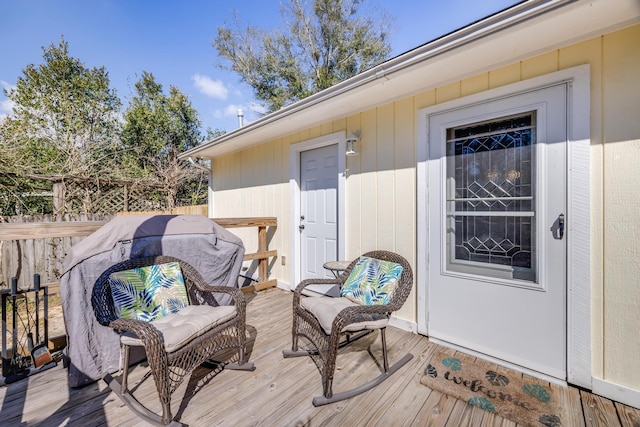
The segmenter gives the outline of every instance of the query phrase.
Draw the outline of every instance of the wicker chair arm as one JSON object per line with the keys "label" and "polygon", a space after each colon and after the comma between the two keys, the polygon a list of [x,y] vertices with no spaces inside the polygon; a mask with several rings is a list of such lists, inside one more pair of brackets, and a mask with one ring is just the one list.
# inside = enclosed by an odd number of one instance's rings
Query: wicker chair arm
{"label": "wicker chair arm", "polygon": [[340,285],[344,282],[338,278],[334,279],[326,278],[328,279],[314,278],[306,279],[300,282],[295,289],[295,294],[300,294],[304,288],[310,285],[315,284],[327,285],[338,284]]}
{"label": "wicker chair arm", "polygon": [[242,291],[237,288],[231,287],[230,286],[212,285],[200,283],[196,283],[197,289],[202,292],[213,293],[223,293],[228,294],[233,298],[234,305],[238,306],[242,305],[246,305],[246,301]]}
{"label": "wicker chair arm", "polygon": [[307,286],[315,284],[326,285],[342,285],[343,281],[339,278],[335,279],[330,279],[313,278],[309,279],[306,279],[300,282],[297,286],[294,291],[293,303],[294,307],[298,306],[301,298],[302,292]]}

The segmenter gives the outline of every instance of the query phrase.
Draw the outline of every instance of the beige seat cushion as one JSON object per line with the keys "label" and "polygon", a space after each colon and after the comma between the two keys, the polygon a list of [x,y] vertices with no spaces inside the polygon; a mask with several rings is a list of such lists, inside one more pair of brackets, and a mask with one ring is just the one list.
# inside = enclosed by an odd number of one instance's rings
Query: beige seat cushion
{"label": "beige seat cushion", "polygon": [[[335,298],[325,297],[306,297],[301,300],[301,306],[314,315],[322,327],[326,334],[330,334],[332,324],[336,316],[345,308],[360,305],[355,303],[344,297]],[[353,332],[368,329],[380,329],[388,326],[388,317],[384,314],[376,314],[372,315],[367,315],[367,320],[360,322],[347,325],[341,332]]]}
{"label": "beige seat cushion", "polygon": [[[236,315],[236,306],[219,306],[215,307],[206,305],[192,305],[184,308],[177,312],[151,322],[151,324],[157,328],[164,337],[165,350],[170,353],[178,349],[194,338],[198,337],[214,327],[232,318]],[[134,334],[126,331],[121,337],[121,343],[130,346],[143,346],[142,341]]]}

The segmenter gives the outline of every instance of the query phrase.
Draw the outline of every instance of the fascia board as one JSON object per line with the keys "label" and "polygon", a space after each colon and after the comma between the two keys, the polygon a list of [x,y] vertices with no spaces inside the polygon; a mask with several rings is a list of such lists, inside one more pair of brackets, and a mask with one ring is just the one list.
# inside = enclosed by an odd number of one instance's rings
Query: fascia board
{"label": "fascia board", "polygon": [[640,21],[640,3],[636,0],[529,0],[421,46],[330,88],[261,118],[214,140],[183,153],[180,158],[197,157],[212,158],[266,142],[285,135],[445,85],[545,52],[575,43]]}

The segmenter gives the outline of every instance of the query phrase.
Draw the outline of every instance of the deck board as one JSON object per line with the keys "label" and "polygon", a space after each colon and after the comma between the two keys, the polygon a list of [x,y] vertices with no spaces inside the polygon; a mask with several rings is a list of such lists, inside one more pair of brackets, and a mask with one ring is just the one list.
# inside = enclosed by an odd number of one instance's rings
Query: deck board
{"label": "deck board", "polygon": [[589,427],[594,426],[603,426],[612,427],[621,426],[621,423],[617,415],[617,412],[612,401],[597,395],[592,394],[584,391],[580,391],[582,406],[584,413],[585,424]]}
{"label": "deck board", "polygon": [[[222,370],[198,369],[189,381],[181,386],[172,398],[172,408],[179,421],[192,426],[335,426],[339,425],[376,426],[476,426],[513,427],[517,424],[421,385],[420,379],[427,362],[436,351],[443,351],[471,361],[474,357],[438,345],[421,336],[389,327],[387,333],[390,364],[410,351],[415,357],[379,386],[352,399],[316,408],[311,403],[312,398],[322,393],[321,378],[313,362],[307,357],[283,359],[282,350],[291,346],[291,293],[276,288],[247,295],[247,324],[250,359],[257,368],[253,372]],[[32,425],[105,426],[148,426],[136,416],[100,381],[78,389],[67,388],[67,371],[60,365],[54,368],[0,388],[0,426]],[[572,426],[640,426],[640,410],[570,387],[557,386],[563,403],[570,408]],[[370,379],[380,373],[381,353],[379,332],[375,332],[339,352],[334,391],[340,391]],[[159,410],[154,384],[143,362],[132,370],[130,381],[138,387],[136,394],[153,408]]]}

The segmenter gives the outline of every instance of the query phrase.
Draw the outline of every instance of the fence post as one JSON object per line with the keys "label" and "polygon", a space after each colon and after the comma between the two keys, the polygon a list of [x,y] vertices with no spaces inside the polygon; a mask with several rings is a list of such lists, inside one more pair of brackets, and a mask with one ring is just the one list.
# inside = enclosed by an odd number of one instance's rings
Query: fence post
{"label": "fence post", "polygon": [[[258,226],[258,252],[263,252],[267,251],[267,226]],[[267,282],[267,266],[268,258],[261,258],[259,261],[259,282]]]}
{"label": "fence post", "polygon": [[128,186],[126,183],[123,187],[124,195],[124,212],[128,212],[129,211],[128,196]]}
{"label": "fence post", "polygon": [[64,213],[65,199],[65,187],[64,182],[53,182],[53,199],[54,215],[62,214]]}

